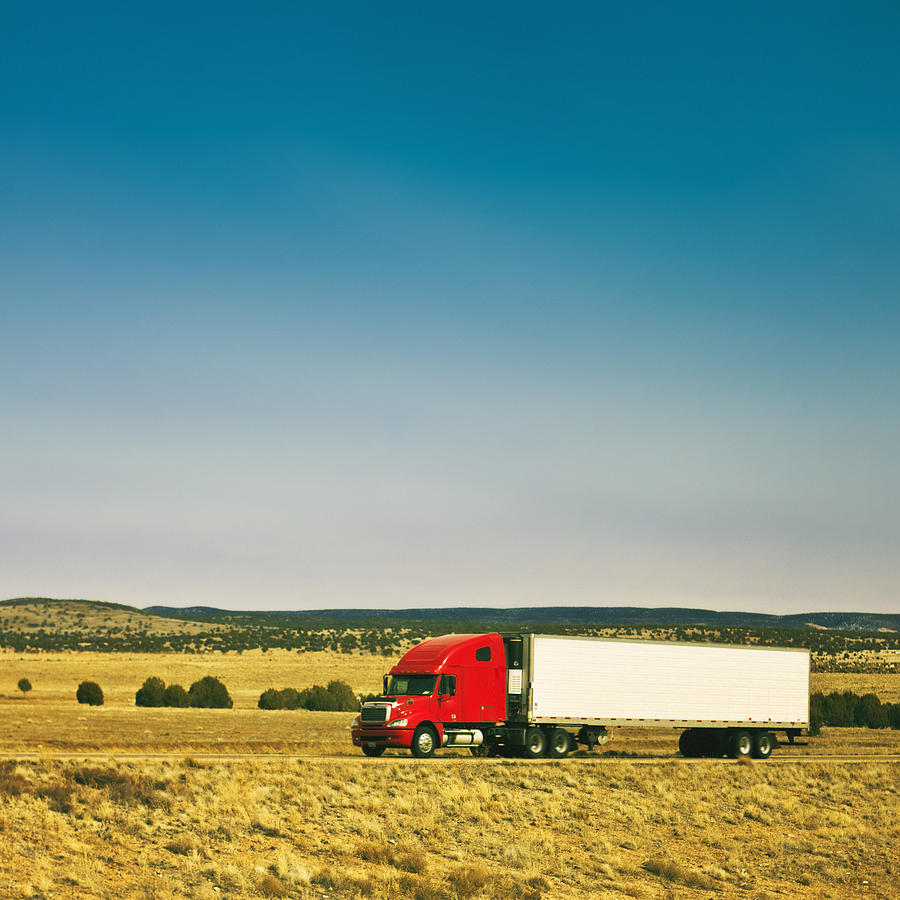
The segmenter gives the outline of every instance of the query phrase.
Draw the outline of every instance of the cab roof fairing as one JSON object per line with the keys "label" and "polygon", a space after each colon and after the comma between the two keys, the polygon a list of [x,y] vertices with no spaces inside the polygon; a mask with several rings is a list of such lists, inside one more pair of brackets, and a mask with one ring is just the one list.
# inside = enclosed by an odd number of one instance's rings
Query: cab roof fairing
{"label": "cab roof fairing", "polygon": [[502,649],[502,637],[497,633],[480,633],[476,634],[449,634],[429,639],[410,649],[390,670],[390,674],[439,674],[447,664],[453,661],[453,657],[471,647],[473,651],[478,646],[482,646],[486,643]]}

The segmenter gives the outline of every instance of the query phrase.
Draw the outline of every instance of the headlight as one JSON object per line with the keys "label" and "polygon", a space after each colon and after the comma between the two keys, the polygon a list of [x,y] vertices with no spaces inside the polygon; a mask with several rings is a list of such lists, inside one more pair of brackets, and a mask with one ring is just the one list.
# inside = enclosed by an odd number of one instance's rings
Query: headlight
{"label": "headlight", "polygon": [[387,727],[397,728],[402,727],[406,727],[408,724],[408,718],[401,718],[387,723]]}

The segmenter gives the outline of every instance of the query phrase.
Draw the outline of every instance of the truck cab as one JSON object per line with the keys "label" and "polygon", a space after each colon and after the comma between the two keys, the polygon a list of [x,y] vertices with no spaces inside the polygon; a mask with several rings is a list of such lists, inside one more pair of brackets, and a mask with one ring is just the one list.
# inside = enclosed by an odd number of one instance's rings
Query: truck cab
{"label": "truck cab", "polygon": [[366,702],[351,730],[353,743],[370,756],[380,756],[387,747],[409,748],[415,756],[428,757],[440,746],[480,746],[484,739],[484,729],[505,721],[507,714],[506,652],[502,635],[491,633],[447,635],[427,640],[408,651],[385,677],[382,695],[375,700]]}

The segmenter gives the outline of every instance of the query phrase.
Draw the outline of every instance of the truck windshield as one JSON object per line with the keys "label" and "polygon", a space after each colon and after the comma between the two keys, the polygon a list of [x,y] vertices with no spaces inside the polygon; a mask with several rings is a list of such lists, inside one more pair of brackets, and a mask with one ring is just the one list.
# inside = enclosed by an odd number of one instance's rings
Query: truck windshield
{"label": "truck windshield", "polygon": [[437,675],[402,674],[391,676],[386,694],[390,696],[407,695],[431,695],[434,691]]}

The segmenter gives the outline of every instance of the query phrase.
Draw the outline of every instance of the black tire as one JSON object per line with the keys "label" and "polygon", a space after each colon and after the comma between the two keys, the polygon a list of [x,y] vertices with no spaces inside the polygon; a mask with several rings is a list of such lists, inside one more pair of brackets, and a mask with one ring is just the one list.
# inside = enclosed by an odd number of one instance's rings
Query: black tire
{"label": "black tire", "polygon": [[693,729],[687,729],[680,735],[678,744],[680,753],[687,758],[697,758],[700,754],[700,744],[698,732]]}
{"label": "black tire", "polygon": [[368,757],[380,757],[384,753],[386,748],[383,746],[379,746],[371,747],[363,745],[362,749],[364,754]]}
{"label": "black tire", "polygon": [[744,729],[739,729],[732,732],[730,743],[730,757],[737,759],[745,759],[751,757],[754,745],[753,736],[750,732]]}
{"label": "black tire", "polygon": [[721,757],[725,752],[723,744],[723,732],[713,729],[703,729],[698,732],[699,738],[699,750],[698,755],[705,757]]}
{"label": "black tire", "polygon": [[485,742],[480,745],[470,747],[470,754],[476,757],[486,757],[494,755],[494,745],[491,743]]}
{"label": "black tire", "polygon": [[565,758],[569,753],[572,748],[572,740],[569,732],[561,728],[554,728],[550,734],[547,752],[547,755],[553,758]]}
{"label": "black tire", "polygon": [[411,750],[412,755],[418,758],[429,758],[433,756],[437,748],[438,742],[438,737],[433,727],[426,725],[420,725],[415,731],[412,739]]}
{"label": "black tire", "polygon": [[760,731],[755,733],[753,743],[753,757],[759,759],[766,759],[770,756],[775,744],[772,734],[766,731]]}
{"label": "black tire", "polygon": [[527,730],[523,750],[523,756],[527,758],[538,758],[544,756],[547,749],[547,737],[545,732],[539,727],[532,727]]}

